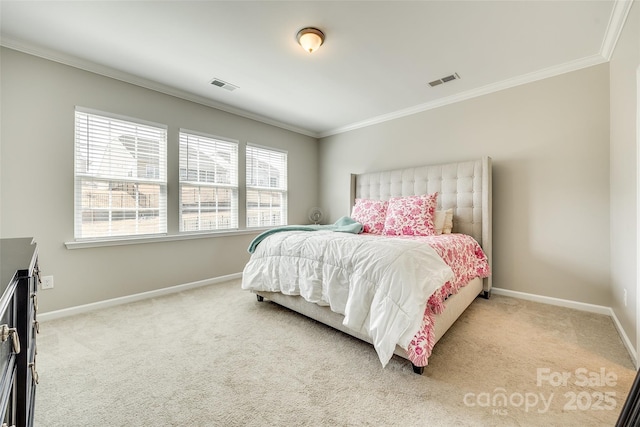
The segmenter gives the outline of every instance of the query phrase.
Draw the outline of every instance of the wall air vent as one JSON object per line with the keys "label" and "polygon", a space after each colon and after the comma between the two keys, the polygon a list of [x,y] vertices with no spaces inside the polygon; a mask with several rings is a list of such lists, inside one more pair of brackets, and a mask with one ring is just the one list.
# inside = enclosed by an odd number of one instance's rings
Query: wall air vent
{"label": "wall air vent", "polygon": [[239,87],[229,83],[217,78],[214,78],[210,83],[215,86],[225,89],[229,91],[233,91],[239,88]]}
{"label": "wall air vent", "polygon": [[429,85],[432,87],[438,86],[438,85],[452,81],[458,79],[460,79],[460,76],[456,73],[453,74],[430,82],[429,81]]}

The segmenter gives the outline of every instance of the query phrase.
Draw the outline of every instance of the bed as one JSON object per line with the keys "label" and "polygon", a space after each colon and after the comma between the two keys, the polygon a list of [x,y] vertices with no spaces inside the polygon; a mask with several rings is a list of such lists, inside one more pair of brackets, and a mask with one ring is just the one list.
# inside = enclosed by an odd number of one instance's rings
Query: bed
{"label": "bed", "polygon": [[[354,232],[351,217],[341,218],[336,224],[324,226],[295,226],[267,232],[251,248],[252,255],[243,272],[242,288],[254,292],[259,301],[269,300],[374,345],[384,368],[394,353],[411,362],[414,372],[422,374],[434,345],[478,296],[489,298],[491,291],[492,224],[491,157],[474,160],[351,175],[351,216],[362,217],[362,203],[370,202],[387,210],[399,200],[426,204],[434,221],[428,225],[438,229],[437,236],[415,236],[401,223],[395,224],[398,236],[388,236],[375,229],[368,217],[362,221],[362,233]],[[448,244],[465,246],[473,265],[463,266],[461,261],[454,258]],[[344,288],[340,291],[329,291],[325,282],[336,279]],[[451,215],[452,229],[442,231],[442,218]],[[389,216],[381,220],[388,229],[391,220]]]}

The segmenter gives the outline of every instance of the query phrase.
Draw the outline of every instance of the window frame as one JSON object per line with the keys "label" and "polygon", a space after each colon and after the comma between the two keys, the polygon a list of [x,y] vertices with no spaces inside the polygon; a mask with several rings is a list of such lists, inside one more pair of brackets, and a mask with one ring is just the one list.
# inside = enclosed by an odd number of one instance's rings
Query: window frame
{"label": "window frame", "polygon": [[[76,106],[74,116],[74,240],[65,242],[66,249],[76,249],[107,246],[113,246],[196,239],[223,236],[252,235],[261,229],[266,230],[275,226],[288,224],[289,187],[288,182],[289,167],[287,150],[209,134],[179,127],[177,132],[171,131],[171,126],[134,117]],[[145,152],[145,156],[157,155],[157,167],[141,165],[138,160],[134,160],[136,167],[131,167],[136,178],[123,180],[130,183],[146,181],[137,177],[139,173],[145,174],[145,170],[155,172],[155,178],[147,180],[158,187],[159,206],[155,207],[161,220],[161,229],[153,232],[96,234],[78,233],[78,228],[82,229],[82,211],[78,200],[83,194],[78,183],[84,178],[92,176],[78,171],[78,145],[77,136],[78,130],[77,113],[96,116],[106,121],[122,121],[134,126],[148,126],[160,131],[161,137],[156,151]],[[236,164],[235,177],[236,219],[234,228],[223,228],[194,231],[182,229],[182,203],[180,191],[181,180],[180,171],[180,136],[183,132],[198,136],[236,144],[235,160]],[[248,180],[249,154],[251,149],[262,150],[283,157],[280,185],[276,182],[265,182],[261,185],[252,185]],[[267,193],[267,199],[279,198],[278,205],[271,206],[268,222],[251,223],[250,216],[253,210],[249,206],[252,191],[263,191]],[[174,206],[169,213],[169,201],[178,200],[177,213],[178,220],[173,216]],[[120,137],[121,144],[127,145],[128,139]],[[178,189],[177,195],[169,191],[169,187]],[[119,148],[120,153],[126,152],[130,147]],[[102,143],[109,147],[109,142]],[[84,149],[88,148],[85,141]],[[276,215],[276,220],[270,217]]]}
{"label": "window frame", "polygon": [[[182,128],[180,128],[178,134],[178,188],[179,196],[178,208],[179,220],[178,229],[179,233],[212,233],[233,231],[239,229],[239,189],[239,141],[229,138],[222,137]],[[216,143],[228,144],[236,150],[231,155],[235,157],[230,160],[229,164],[235,166],[231,172],[231,183],[227,184],[221,183],[202,181],[200,179],[203,171],[200,168],[201,165],[198,159],[195,180],[189,179],[190,175],[189,160],[188,153],[186,160],[187,161],[185,173],[187,179],[183,179],[183,135],[188,138],[191,137],[210,141]],[[202,210],[201,198],[198,202],[198,212],[197,221],[198,225],[196,230],[185,230],[184,224],[183,185],[201,188],[230,189],[232,193],[230,202],[231,222],[231,227],[206,228],[202,229],[202,218],[200,214]],[[215,179],[216,171],[204,171],[204,177],[212,175]],[[213,210],[204,209],[205,212],[213,212]],[[202,193],[198,191],[198,196]]]}
{"label": "window frame", "polygon": [[[168,126],[132,117],[76,106],[74,115],[74,241],[106,241],[155,236],[165,236],[167,232],[167,175],[168,155],[167,150]],[[110,174],[96,170],[89,172],[90,155],[102,151],[102,160],[113,150],[128,154],[128,158],[120,157],[115,158],[111,157],[108,162]],[[87,207],[83,198],[83,185],[91,185],[95,188],[106,187],[96,193],[100,200],[109,199],[106,207]],[[130,213],[134,214],[134,230],[123,233],[114,230],[114,212],[121,212],[125,217]],[[105,217],[103,213],[107,213],[106,232],[89,233],[83,219],[87,213],[93,218]],[[132,206],[124,206],[132,202],[122,193],[121,200],[128,200],[115,207],[113,196],[116,184],[121,187],[119,191],[128,193],[134,200]],[[144,227],[143,220],[149,217],[142,213],[153,213],[157,211],[158,218],[156,230],[149,232],[149,227]],[[136,133],[127,141],[125,129],[130,127],[142,132],[149,131],[159,139],[146,139]],[[130,170],[128,176],[112,172],[120,160],[120,169],[124,169],[123,163],[128,162],[131,169],[135,163],[135,174]],[[140,186],[158,186],[158,193],[146,195],[140,191]],[[146,199],[149,204],[153,199],[157,195],[157,207],[144,207],[140,204]],[[142,165],[147,172],[152,167],[153,177],[138,176]],[[89,122],[92,118],[108,124],[103,128],[95,123],[93,127]],[[115,127],[114,135],[121,131],[117,146],[111,132]],[[108,130],[108,136],[90,136],[100,134],[100,130]],[[143,154],[149,163],[143,164],[141,159]],[[157,167],[151,164],[157,158]],[[82,161],[85,165],[84,170],[80,166]],[[87,151],[81,153],[82,148]],[[142,194],[148,198],[141,198]],[[86,121],[83,127],[82,120]]]}
{"label": "window frame", "polygon": [[[264,228],[269,228],[288,224],[288,151],[280,149],[247,142],[245,149],[245,207],[246,211],[245,218],[245,227],[247,230]],[[252,174],[256,174],[259,170],[250,165],[250,150],[255,150],[277,155],[284,156],[283,166],[284,170],[280,182],[282,185],[278,186],[266,185],[258,185],[251,182]],[[271,219],[268,224],[264,223],[262,219],[264,215],[260,215],[257,224],[253,225],[250,215],[253,209],[249,205],[251,192],[266,193],[279,194],[281,202],[280,209],[268,208],[267,213]],[[279,213],[280,221],[274,220],[274,213]],[[269,174],[267,176],[270,182],[273,178]]]}

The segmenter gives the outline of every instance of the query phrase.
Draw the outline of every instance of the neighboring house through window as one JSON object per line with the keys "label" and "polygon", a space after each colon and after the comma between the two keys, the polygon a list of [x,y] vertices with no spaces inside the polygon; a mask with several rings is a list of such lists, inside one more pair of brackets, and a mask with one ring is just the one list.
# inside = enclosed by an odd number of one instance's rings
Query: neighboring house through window
{"label": "neighboring house through window", "polygon": [[179,178],[180,182],[180,232],[225,230],[238,229],[238,142],[201,135],[188,131],[181,130],[179,138],[180,166]]}
{"label": "neighboring house through window", "polygon": [[[75,113],[74,176],[74,224],[76,240],[122,239],[127,237],[167,235],[167,126],[77,107]],[[239,224],[238,141],[221,138],[181,129],[179,135],[179,231],[184,233],[226,230],[238,230]],[[246,228],[287,225],[288,186],[287,181],[287,152],[251,144],[246,145]]]}
{"label": "neighboring house through window", "polygon": [[287,201],[288,197],[287,172],[287,152],[249,144],[246,149],[246,197],[247,227],[262,227],[287,225]]}

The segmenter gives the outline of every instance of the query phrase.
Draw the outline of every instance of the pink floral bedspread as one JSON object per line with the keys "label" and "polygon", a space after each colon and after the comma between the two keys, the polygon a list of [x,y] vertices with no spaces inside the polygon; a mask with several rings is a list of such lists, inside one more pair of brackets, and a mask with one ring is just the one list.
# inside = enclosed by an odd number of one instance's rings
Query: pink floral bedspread
{"label": "pink floral bedspread", "polygon": [[409,360],[417,367],[427,366],[435,341],[434,330],[434,316],[443,312],[445,307],[443,302],[451,295],[455,294],[475,277],[487,278],[491,273],[487,258],[477,241],[468,235],[454,233],[434,236],[402,236],[401,238],[424,241],[434,249],[453,270],[455,277],[454,281],[446,283],[429,298],[420,330],[416,333],[407,350]]}

